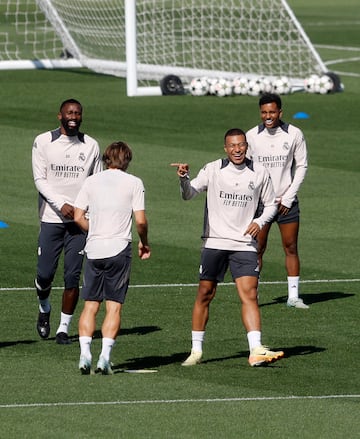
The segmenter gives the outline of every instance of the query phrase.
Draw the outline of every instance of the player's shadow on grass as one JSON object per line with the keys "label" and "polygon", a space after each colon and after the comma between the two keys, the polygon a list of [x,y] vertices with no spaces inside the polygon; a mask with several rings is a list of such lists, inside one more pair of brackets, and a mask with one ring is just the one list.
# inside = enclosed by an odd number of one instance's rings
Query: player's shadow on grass
{"label": "player's shadow on grass", "polygon": [[[121,373],[125,370],[155,369],[159,367],[177,363],[181,364],[185,360],[188,355],[188,352],[184,352],[180,353],[176,353],[166,356],[152,356],[133,358],[123,363],[117,364],[112,367],[114,373]],[[280,346],[273,350],[284,350],[284,358],[289,358],[295,356],[309,355],[322,352],[326,350],[326,348],[309,345],[304,346],[297,346],[284,348]],[[248,358],[249,352],[247,351],[241,351],[236,354],[224,357],[210,358],[202,361],[202,364],[206,364],[242,358]]]}
{"label": "player's shadow on grass", "polygon": [[326,348],[322,347],[320,347],[309,345],[311,346],[297,346],[285,348],[281,349],[284,351],[284,358],[287,358],[295,356],[312,355],[310,354],[320,353],[326,351]]}
{"label": "player's shadow on grass", "polygon": [[[295,356],[309,355],[325,351],[326,349],[322,347],[312,346],[307,345],[307,346],[281,347],[272,348],[272,350],[276,351],[280,350],[284,351],[284,358],[289,358]],[[202,364],[217,362],[221,362],[234,359],[244,358],[248,358],[249,354],[249,351],[241,351],[234,355],[224,357],[216,358],[210,358],[202,361]]]}
{"label": "player's shadow on grass", "polygon": [[183,362],[189,352],[184,352],[182,353],[176,353],[166,356],[148,356],[144,357],[132,358],[127,361],[123,363],[114,365],[112,368],[115,373],[120,373],[126,370],[154,369],[158,367]]}
{"label": "player's shadow on grass", "polygon": [[[134,335],[145,335],[162,330],[160,327],[156,326],[136,326],[138,327],[122,328],[120,329],[119,336]],[[96,331],[100,333],[100,338],[101,336],[101,331]]]}
{"label": "player's shadow on grass", "polygon": [[26,345],[35,343],[38,341],[32,340],[16,340],[18,341],[14,341],[0,342],[0,349],[3,348],[19,345]]}
{"label": "player's shadow on grass", "polygon": [[[114,373],[121,373],[125,370],[155,369],[159,367],[176,363],[180,364],[185,360],[188,355],[188,352],[184,352],[180,353],[176,353],[166,356],[152,356],[133,358],[123,363],[117,364],[112,367]],[[273,350],[284,350],[284,359],[296,356],[309,355],[322,352],[326,350],[326,348],[309,345],[305,345],[307,346],[279,347]],[[236,354],[222,357],[204,359],[201,364],[205,365],[218,362],[219,363],[229,360],[244,358],[248,359],[249,351],[241,351]],[[274,367],[274,365],[269,365],[270,367]]]}
{"label": "player's shadow on grass", "polygon": [[[320,293],[302,294],[301,293],[301,297],[307,305],[333,300],[342,299],[346,299],[355,295],[351,293],[335,292],[318,292]],[[286,304],[288,296],[278,296],[280,297],[273,298],[271,302],[264,303],[260,303],[259,306],[262,307],[271,305],[282,304]],[[262,295],[264,296],[267,294],[265,293]]]}

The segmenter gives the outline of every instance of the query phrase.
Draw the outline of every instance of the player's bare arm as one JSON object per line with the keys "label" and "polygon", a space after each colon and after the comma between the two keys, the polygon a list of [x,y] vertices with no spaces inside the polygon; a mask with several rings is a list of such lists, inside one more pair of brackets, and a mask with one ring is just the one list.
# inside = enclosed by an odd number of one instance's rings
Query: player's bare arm
{"label": "player's bare arm", "polygon": [[257,223],[253,222],[248,226],[248,227],[244,234],[244,235],[249,234],[254,238],[257,236],[261,229],[259,225]]}
{"label": "player's bare arm", "polygon": [[61,213],[65,218],[69,219],[73,219],[74,217],[74,207],[67,203],[65,203],[61,208]]}
{"label": "player's bare arm", "polygon": [[138,244],[138,254],[140,259],[144,260],[150,258],[151,254],[151,250],[148,241],[148,223],[144,209],[140,211],[134,211],[134,215],[136,224],[137,232],[139,236],[140,240]]}
{"label": "player's bare arm", "polygon": [[76,207],[74,210],[74,220],[77,225],[83,230],[86,232],[89,228],[89,222],[87,218],[86,217],[86,211],[82,209]]}
{"label": "player's bare arm", "polygon": [[138,246],[138,254],[140,259],[145,260],[145,259],[149,259],[151,255],[151,251],[149,246],[148,245],[144,245],[141,241],[139,241]]}
{"label": "player's bare arm", "polygon": [[185,177],[189,172],[189,165],[185,163],[171,163],[170,166],[178,168],[177,169],[177,175],[180,177]]}
{"label": "player's bare arm", "polygon": [[280,203],[279,202],[278,209],[279,213],[283,215],[287,215],[290,209],[289,208],[285,206]]}

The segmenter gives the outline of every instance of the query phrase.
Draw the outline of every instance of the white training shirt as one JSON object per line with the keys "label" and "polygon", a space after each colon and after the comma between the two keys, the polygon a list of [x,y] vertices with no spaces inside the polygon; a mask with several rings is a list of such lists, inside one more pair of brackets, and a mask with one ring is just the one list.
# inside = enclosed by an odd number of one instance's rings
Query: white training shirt
{"label": "white training shirt", "polygon": [[[261,227],[275,216],[277,210],[274,190],[268,173],[265,168],[257,165],[247,159],[243,164],[236,166],[228,159],[219,159],[204,166],[195,178],[190,181],[188,177],[180,178],[181,191],[183,199],[188,200],[202,192],[207,190],[205,217],[203,234],[204,246],[208,248],[237,251],[257,251],[256,241],[248,234],[244,234],[249,225],[254,221]],[[259,218],[253,219],[260,199],[264,205],[263,213]]]}
{"label": "white training shirt", "polygon": [[80,133],[76,136],[70,136],[62,135],[59,128],[55,130],[43,133],[37,136],[34,141],[32,151],[32,166],[35,185],[39,193],[39,214],[41,222],[54,223],[59,223],[72,221],[63,217],[60,211],[65,202],[73,206],[76,197],[84,181],[90,175],[102,171],[102,164],[99,150],[99,146],[96,140],[85,134]]}
{"label": "white training shirt", "polygon": [[97,259],[108,258],[116,255],[124,249],[132,239],[131,233],[132,227],[132,215],[133,211],[145,210],[145,198],[143,182],[139,178],[118,169],[108,169],[100,173],[87,178],[76,199],[75,206],[76,207],[89,212],[89,228],[85,250],[89,259]]}
{"label": "white training shirt", "polygon": [[262,124],[251,129],[246,134],[247,140],[249,145],[247,154],[249,158],[265,167],[270,173],[276,195],[278,202],[281,198],[281,203],[286,207],[290,208],[294,200],[305,177],[307,170],[307,148],[303,133],[300,129],[292,125],[281,122],[279,127],[268,129]]}

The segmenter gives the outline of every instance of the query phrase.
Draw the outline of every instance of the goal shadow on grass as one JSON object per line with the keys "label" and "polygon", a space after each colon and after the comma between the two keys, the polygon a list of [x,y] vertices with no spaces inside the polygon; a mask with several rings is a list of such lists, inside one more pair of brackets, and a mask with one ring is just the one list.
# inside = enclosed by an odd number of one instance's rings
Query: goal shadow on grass
{"label": "goal shadow on grass", "polygon": [[[344,299],[355,296],[353,293],[335,292],[324,292],[305,294],[300,293],[300,295],[304,302],[308,305],[334,300],[340,299]],[[280,297],[273,298],[271,302],[264,303],[260,303],[259,306],[260,307],[279,304],[285,304],[289,296],[278,296]],[[262,296],[266,296],[265,292]]]}

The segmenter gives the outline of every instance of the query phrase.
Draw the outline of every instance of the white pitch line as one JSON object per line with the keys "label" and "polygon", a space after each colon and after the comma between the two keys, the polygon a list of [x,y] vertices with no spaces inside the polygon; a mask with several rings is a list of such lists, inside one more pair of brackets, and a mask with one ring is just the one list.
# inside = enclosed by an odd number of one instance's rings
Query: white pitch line
{"label": "white pitch line", "polygon": [[350,58],[343,58],[332,60],[327,61],[326,64],[328,65],[344,63],[349,62],[358,62],[360,59],[360,57],[352,57]]}
{"label": "white pitch line", "polygon": [[50,407],[85,406],[125,405],[156,404],[164,404],[197,403],[218,403],[260,401],[279,401],[302,400],[313,400],[336,399],[356,399],[360,398],[360,394],[355,394],[353,395],[320,395],[298,396],[294,395],[273,397],[249,397],[227,398],[214,398],[186,399],[153,400],[102,401],[76,402],[39,403],[19,404],[0,404],[0,408],[23,408],[46,407]]}
{"label": "white pitch line", "polygon": [[348,51],[360,51],[360,48],[358,47],[342,46],[326,45],[316,44],[315,47],[318,48],[335,50]]}
{"label": "white pitch line", "polygon": [[[164,287],[191,287],[198,286],[198,283],[192,283],[184,284],[181,283],[177,284],[164,284],[142,285],[130,285],[130,288],[143,288]],[[300,280],[300,283],[338,283],[345,282],[343,283],[354,282],[360,282],[360,278],[358,279],[344,279],[322,280]],[[260,284],[263,285],[286,284],[289,282],[285,281],[261,281]],[[224,282],[217,285],[220,286],[230,286],[235,284],[232,282]]]}
{"label": "white pitch line", "polygon": [[315,27],[326,26],[326,27],[330,25],[333,27],[355,26],[359,25],[360,21],[358,20],[338,20],[334,21],[326,21],[308,22],[306,23],[306,27]]}
{"label": "white pitch line", "polygon": [[[338,70],[333,70],[333,73],[335,73],[341,76],[351,77],[355,78],[359,78],[360,77],[360,73],[356,73],[340,71]],[[326,65],[327,65],[326,61],[325,64]]]}
{"label": "white pitch line", "polygon": [[[175,287],[193,287],[198,286],[198,283],[170,283],[168,284],[142,284],[130,285],[129,288],[160,288],[164,287],[168,288]],[[304,284],[313,283],[347,283],[360,282],[360,278],[356,278],[352,279],[320,279],[310,280],[312,279],[304,280],[300,280],[300,283]],[[7,288],[1,286],[0,291],[26,291],[33,290],[35,287],[11,287]],[[260,281],[261,285],[266,285],[287,284],[287,281]],[[218,285],[221,286],[228,286],[235,284],[232,282],[225,282]],[[64,288],[59,286],[57,287],[55,286],[51,288],[54,290],[62,289]]]}

